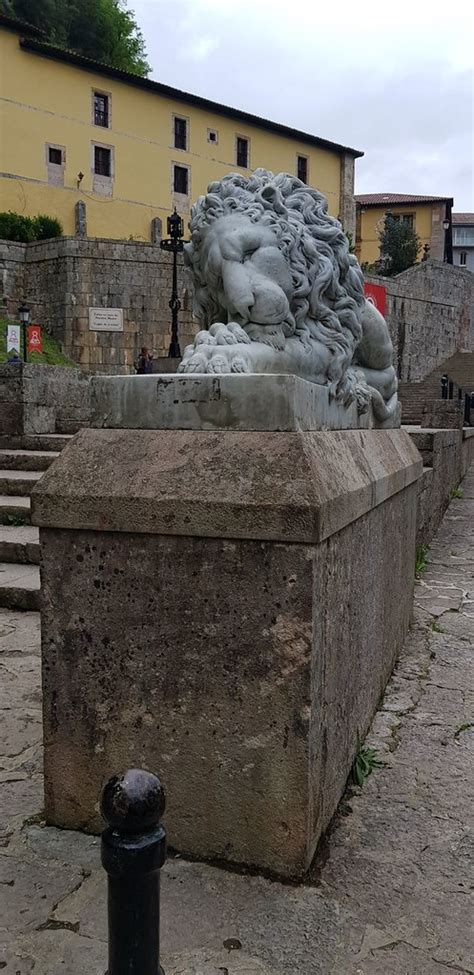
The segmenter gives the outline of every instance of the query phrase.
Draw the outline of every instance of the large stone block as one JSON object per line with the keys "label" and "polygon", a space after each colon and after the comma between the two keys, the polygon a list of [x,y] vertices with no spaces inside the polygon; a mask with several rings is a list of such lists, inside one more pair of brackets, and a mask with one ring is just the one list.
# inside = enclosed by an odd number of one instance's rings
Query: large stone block
{"label": "large stone block", "polygon": [[411,608],[415,550],[416,482],[422,470],[418,452],[403,430],[308,433],[260,433],[127,430],[84,430],[67,446],[33,491],[33,521],[41,526],[43,610],[42,616],[46,818],[51,825],[100,830],[97,800],[103,780],[118,769],[137,764],[161,772],[168,792],[167,830],[171,845],[188,854],[244,863],[292,877],[302,877],[341,797],[360,734],[365,734],[408,628]]}

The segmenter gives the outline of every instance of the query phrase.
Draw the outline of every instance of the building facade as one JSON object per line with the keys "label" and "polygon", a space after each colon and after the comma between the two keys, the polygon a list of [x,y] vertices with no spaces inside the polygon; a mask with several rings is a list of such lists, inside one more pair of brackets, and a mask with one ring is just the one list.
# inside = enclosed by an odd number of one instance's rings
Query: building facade
{"label": "building facade", "polygon": [[380,257],[380,246],[379,235],[389,214],[413,228],[420,238],[420,252],[418,256],[419,261],[425,254],[434,260],[452,262],[452,198],[386,193],[356,195],[356,253],[361,264],[374,264]]}
{"label": "building facade", "polygon": [[47,45],[38,31],[0,14],[0,56],[2,65],[0,101],[0,209],[33,216],[41,212],[59,219],[65,234],[149,241],[158,236],[156,217],[163,222],[174,206],[186,217],[194,200],[207,189],[207,184],[234,170],[246,175],[258,167],[294,174],[326,195],[330,214],[340,218],[347,232],[355,233],[354,162],[361,152],[94,62],[82,56]]}
{"label": "building facade", "polygon": [[453,263],[474,272],[474,213],[453,213]]}

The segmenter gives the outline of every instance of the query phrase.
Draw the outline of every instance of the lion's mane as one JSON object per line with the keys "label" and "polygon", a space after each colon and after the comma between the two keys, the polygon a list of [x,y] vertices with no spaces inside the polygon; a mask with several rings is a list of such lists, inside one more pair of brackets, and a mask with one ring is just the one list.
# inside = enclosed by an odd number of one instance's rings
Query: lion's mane
{"label": "lion's mane", "polygon": [[185,262],[192,275],[194,290],[194,312],[202,328],[209,328],[215,321],[225,321],[225,310],[220,307],[203,255],[202,242],[207,230],[217,219],[236,212],[244,214],[253,222],[271,228],[276,236],[279,247],[287,258],[294,288],[290,306],[294,321],[294,326],[285,326],[287,335],[294,334],[306,345],[311,346],[311,339],[320,341],[334,352],[328,378],[337,385],[344,377],[362,333],[361,319],[365,304],[362,272],[355,257],[349,253],[348,241],[339,222],[328,214],[326,198],[289,174],[275,175],[263,169],[258,169],[249,178],[233,173],[209,185],[207,194],[198,198],[192,209],[190,222],[191,240],[185,247]]}

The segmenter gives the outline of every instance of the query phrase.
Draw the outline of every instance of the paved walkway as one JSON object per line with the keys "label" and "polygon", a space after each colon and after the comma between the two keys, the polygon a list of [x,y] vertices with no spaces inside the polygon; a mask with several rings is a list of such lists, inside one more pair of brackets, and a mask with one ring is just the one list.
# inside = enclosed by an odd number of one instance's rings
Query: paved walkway
{"label": "paved walkway", "polygon": [[[430,563],[415,591],[415,622],[369,738],[387,764],[342,802],[338,820],[316,866],[310,886],[292,887],[177,859],[168,861],[163,878],[163,962],[167,975],[422,975],[474,973],[472,882],[474,783],[474,654],[474,472],[465,479],[463,500],[454,499],[430,553]],[[94,838],[44,827],[42,818],[39,615],[2,610],[0,618],[0,697],[3,755],[0,761],[0,944],[1,975],[104,975],[106,966],[105,881],[98,864],[100,843]]]}

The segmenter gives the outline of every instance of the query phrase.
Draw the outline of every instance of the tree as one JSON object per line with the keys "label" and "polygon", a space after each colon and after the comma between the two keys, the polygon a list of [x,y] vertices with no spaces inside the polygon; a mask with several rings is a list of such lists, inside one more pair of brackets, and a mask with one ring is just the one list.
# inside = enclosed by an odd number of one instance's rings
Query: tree
{"label": "tree", "polygon": [[396,220],[392,214],[386,214],[384,226],[379,235],[381,257],[380,262],[383,266],[383,273],[388,276],[393,276],[411,267],[417,262],[417,258],[421,245],[420,239],[411,226],[400,219]]}
{"label": "tree", "polygon": [[43,30],[47,40],[56,45],[76,51],[92,59],[130,73],[144,77],[149,73],[150,67],[146,60],[145,42],[132,12],[126,7],[126,0],[40,0],[0,0],[0,11],[25,21]]}

